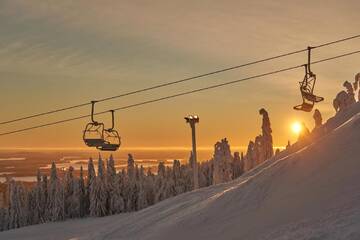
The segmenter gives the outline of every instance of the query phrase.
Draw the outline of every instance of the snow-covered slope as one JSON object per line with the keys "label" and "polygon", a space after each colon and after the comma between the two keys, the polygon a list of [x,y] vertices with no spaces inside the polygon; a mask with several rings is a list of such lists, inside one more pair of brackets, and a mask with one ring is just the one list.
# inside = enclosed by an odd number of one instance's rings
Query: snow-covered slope
{"label": "snow-covered slope", "polygon": [[360,105],[356,104],[348,113],[339,115],[328,122],[329,134],[304,147],[300,144],[284,152],[277,159],[272,159],[238,179],[229,183],[214,186],[174,197],[139,212],[102,218],[91,218],[32,226],[0,233],[0,239],[137,239],[146,240],[179,239],[183,240],[196,239],[310,239],[360,239],[360,115],[355,114],[360,111]]}

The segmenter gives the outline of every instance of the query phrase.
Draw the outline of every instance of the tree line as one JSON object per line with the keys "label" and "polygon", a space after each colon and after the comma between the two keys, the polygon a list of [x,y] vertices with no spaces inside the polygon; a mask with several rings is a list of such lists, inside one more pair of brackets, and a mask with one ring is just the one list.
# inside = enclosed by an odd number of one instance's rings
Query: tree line
{"label": "tree line", "polygon": [[[162,162],[159,163],[156,174],[150,170],[136,164],[133,156],[129,153],[127,167],[117,172],[115,166],[115,161],[111,155],[105,162],[100,155],[96,165],[91,157],[88,162],[87,172],[81,166],[79,176],[75,175],[73,166],[68,168],[63,178],[60,178],[55,162],[52,163],[49,177],[38,170],[36,184],[30,189],[25,188],[21,183],[13,180],[9,181],[9,207],[0,209],[0,231],[36,224],[49,222],[62,221],[66,219],[90,217],[100,217],[127,212],[137,211],[171,197],[190,191],[194,188],[193,179],[193,162],[191,154],[188,163],[183,164],[178,160],[174,160],[171,167],[167,166]],[[198,163],[198,178],[200,187],[205,187],[215,184],[226,182],[239,177],[244,173],[269,158],[273,156],[272,135],[269,116],[265,109],[261,109],[259,113],[263,116],[262,133],[255,140],[250,142],[245,156],[237,152],[232,154],[227,138],[222,139],[214,145],[214,154],[211,160]]]}

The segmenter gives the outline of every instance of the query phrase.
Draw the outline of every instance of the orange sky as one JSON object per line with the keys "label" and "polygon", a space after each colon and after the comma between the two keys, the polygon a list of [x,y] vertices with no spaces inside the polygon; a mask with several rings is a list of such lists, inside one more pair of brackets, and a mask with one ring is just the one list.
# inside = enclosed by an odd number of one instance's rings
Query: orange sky
{"label": "orange sky", "polygon": [[[337,1],[243,1],[155,1],[105,1],[61,1],[54,4],[37,1],[4,0],[0,4],[0,81],[1,121],[65,106],[72,105],[166,82],[291,51],[353,35],[359,34],[359,0]],[[303,78],[303,70],[299,69],[290,72],[149,105],[116,113],[116,125],[122,137],[124,147],[179,147],[190,146],[190,130],[182,118],[189,113],[197,113],[200,117],[198,128],[198,146],[210,147],[219,139],[227,136],[232,146],[244,146],[260,132],[261,120],[258,110],[263,107],[268,110],[272,124],[275,145],[285,145],[288,139],[293,141],[296,137],[290,130],[291,123],[297,120],[303,121],[311,128],[313,123],[311,114],[296,112],[291,107],[301,102],[297,82]],[[235,71],[100,104],[97,109],[103,110],[143,101],[209,85],[304,63],[306,57],[304,53],[288,58]],[[86,120],[79,121],[0,138],[0,148],[15,147],[62,147],[73,148],[84,147],[81,137]],[[345,80],[352,81],[359,68],[360,55],[318,65],[312,68],[318,77],[317,93],[325,97],[325,101],[318,105],[325,119],[333,115],[332,100]],[[58,120],[88,113],[90,109],[86,107],[64,113],[0,127],[0,132]],[[313,51],[314,60],[360,49],[360,39]],[[108,123],[109,115],[97,119]]]}

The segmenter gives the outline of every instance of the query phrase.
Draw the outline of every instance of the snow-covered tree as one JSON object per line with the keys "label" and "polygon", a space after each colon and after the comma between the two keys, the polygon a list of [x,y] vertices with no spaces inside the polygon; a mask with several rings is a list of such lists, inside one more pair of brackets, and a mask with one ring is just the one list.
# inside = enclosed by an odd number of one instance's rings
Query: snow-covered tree
{"label": "snow-covered tree", "polygon": [[264,108],[263,108],[259,110],[260,116],[261,114],[263,118],[262,121],[262,135],[261,139],[262,151],[262,155],[264,158],[264,160],[266,160],[272,157],[274,153],[273,150],[273,142],[271,125],[268,113]]}
{"label": "snow-covered tree", "polygon": [[[179,160],[174,160],[173,163],[173,175],[172,177],[174,182],[174,186],[176,194],[180,194],[184,192],[185,192],[185,182],[182,176],[181,171],[181,164]],[[201,173],[201,171],[199,171],[199,176]],[[200,185],[205,185],[201,183],[200,183]],[[201,180],[198,182],[202,182]],[[199,170],[201,170],[200,168]]]}
{"label": "snow-covered tree", "polygon": [[[169,198],[178,195],[176,194],[175,183],[173,177],[173,169],[170,167],[166,167],[166,174],[165,176],[166,180],[166,184],[165,193],[166,198]],[[199,167],[196,168],[199,169]]]}
{"label": "snow-covered tree", "polygon": [[131,182],[134,182],[135,180],[135,163],[132,155],[130,154],[128,154],[128,158],[127,173],[129,178]]}
{"label": "snow-covered tree", "polygon": [[160,162],[158,166],[158,173],[156,177],[155,184],[155,192],[156,190],[155,197],[155,203],[156,203],[165,199],[166,199],[166,171],[165,166],[163,162]]}
{"label": "snow-covered tree", "polygon": [[47,215],[48,199],[48,177],[45,175],[43,175],[42,178],[41,189],[41,193],[40,204],[39,204],[41,207],[41,223],[43,223],[49,220]]}
{"label": "snow-covered tree", "polygon": [[65,176],[63,183],[64,187],[65,207],[65,213],[67,218],[79,218],[83,214],[82,211],[84,191],[84,182],[82,174],[83,174],[82,170],[82,166],[80,172],[80,179],[77,179],[74,175],[74,167],[70,166]]}
{"label": "snow-covered tree", "polygon": [[316,108],[313,115],[314,123],[315,121],[315,126],[313,130],[312,131],[312,136],[315,137],[322,136],[325,132],[326,129],[323,127],[322,122],[322,116],[319,110],[317,109]]}
{"label": "snow-covered tree", "polygon": [[114,182],[114,179],[116,174],[115,163],[112,155],[110,155],[109,160],[107,162],[107,167],[106,172],[107,172],[106,176],[107,184],[110,185]]}
{"label": "snow-covered tree", "polygon": [[193,153],[191,150],[190,152],[188,164],[186,168],[186,174],[189,175],[187,174],[192,174],[192,177],[188,179],[188,177],[190,177],[191,176],[186,176],[187,181],[186,179],[187,184],[186,185],[187,187],[191,187],[191,190],[195,189],[194,188],[194,175],[193,170],[194,162]]}
{"label": "snow-covered tree", "polygon": [[322,126],[322,116],[319,110],[317,109],[315,109],[313,116],[313,118],[315,122],[315,129],[318,128]]}
{"label": "snow-covered tree", "polygon": [[87,185],[90,186],[92,182],[95,178],[96,177],[94,163],[93,164],[93,160],[91,157],[88,162],[88,166],[87,179]]}
{"label": "snow-covered tree", "polygon": [[[124,203],[124,211],[131,211],[131,203],[129,203],[129,201],[131,202],[131,188],[129,184],[129,180],[127,172],[126,173],[125,169],[122,169],[122,171],[118,173],[119,177],[120,185],[120,189],[121,195],[123,199]],[[129,209],[127,208],[130,207]]]}
{"label": "snow-covered tree", "polygon": [[27,203],[26,204],[27,208],[26,210],[27,214],[27,218],[26,222],[28,226],[29,225],[35,224],[35,211],[34,211],[36,206],[35,197],[36,199],[35,195],[34,188],[26,193],[26,199]]}
{"label": "snow-covered tree", "polygon": [[91,186],[90,189],[90,215],[93,216],[99,216],[97,217],[105,216],[107,213],[107,198],[105,182],[104,167],[104,163],[101,157],[102,156],[99,156],[98,165],[98,174]]}
{"label": "snow-covered tree", "polygon": [[231,168],[231,163],[233,162],[233,158],[231,153],[230,146],[226,138],[225,138],[218,142],[216,143],[214,147],[214,155],[213,162],[214,166],[213,179],[213,184],[216,184],[226,182],[230,180],[231,180],[232,175]]}
{"label": "snow-covered tree", "polygon": [[239,152],[235,152],[234,154],[232,166],[233,169],[232,174],[232,179],[235,179],[239,177],[243,174],[244,170],[244,163],[242,158],[240,157]]}
{"label": "snow-covered tree", "polygon": [[268,113],[264,108],[259,109],[259,114],[262,115],[262,134],[258,135],[255,139],[255,141],[250,141],[248,147],[246,156],[244,162],[245,168],[244,166],[245,172],[260,164],[274,155],[273,144],[272,132],[271,125]]}
{"label": "snow-covered tree", "polygon": [[108,210],[108,214],[116,214],[124,211],[125,205],[122,195],[121,190],[121,175],[116,175],[115,163],[112,155],[111,155],[107,163],[106,185],[107,189],[108,199],[107,198],[108,204],[107,202]]}
{"label": "snow-covered tree", "polygon": [[64,202],[65,216],[68,218],[76,217],[78,214],[74,211],[78,211],[78,209],[74,209],[74,204],[79,205],[74,202],[74,191],[75,185],[74,173],[74,169],[71,165],[68,169],[68,170],[65,175],[65,177],[63,181],[64,195]]}
{"label": "snow-covered tree", "polygon": [[286,146],[286,150],[287,149],[291,147],[291,143],[289,139]]}
{"label": "snow-covered tree", "polygon": [[[63,179],[58,176],[55,162],[52,163],[49,184],[46,175],[42,176],[38,170],[37,182],[28,193],[21,185],[12,181],[10,189],[10,206],[8,210],[0,210],[0,231],[12,228],[49,221],[57,221],[69,218],[85,217],[88,212],[90,216],[102,216],[121,213],[127,211],[137,211],[155,203],[193,189],[193,181],[192,166],[188,164],[182,165],[180,161],[174,160],[172,167],[166,166],[163,162],[159,163],[157,175],[152,174],[150,167],[145,175],[145,168],[136,166],[133,157],[129,154],[127,170],[123,169],[117,174],[115,169],[114,158],[110,157],[105,167],[100,155],[99,158],[97,176],[96,176],[92,159],[88,163],[88,176],[85,184],[82,166],[78,179],[75,175],[74,169],[70,166]],[[214,157],[217,161],[217,170],[220,181],[224,182],[241,175],[244,169],[245,158],[237,153],[232,156],[227,139],[222,139],[215,149]],[[214,178],[214,160],[198,164],[200,182],[202,187],[212,185]],[[88,192],[89,205],[86,206],[86,192]]]}
{"label": "snow-covered tree", "polygon": [[101,156],[99,153],[98,163],[98,167],[97,178],[99,178],[105,181],[105,168],[104,161],[103,161]]}
{"label": "snow-covered tree", "polygon": [[116,172],[114,160],[112,154],[109,159],[106,163],[107,166],[106,171],[106,186],[107,202],[106,206],[107,206],[109,213],[109,214],[113,214],[112,210],[110,207],[110,198],[112,197],[111,195],[115,190],[115,182]]}
{"label": "snow-covered tree", "polygon": [[[194,181],[192,166],[191,168],[192,165],[182,165],[181,168],[181,173],[185,183],[185,192],[190,191],[194,189],[194,185],[193,181]],[[192,157],[191,155],[190,159]]]}
{"label": "snow-covered tree", "polygon": [[146,201],[148,205],[153,205],[155,202],[155,177],[153,173],[152,173],[150,168],[148,168],[146,180],[144,183],[144,187],[146,196]]}
{"label": "snow-covered tree", "polygon": [[245,158],[245,171],[247,171],[251,169],[255,166],[255,160],[256,162],[255,155],[255,151],[254,146],[255,148],[255,143],[253,141],[249,141]]}
{"label": "snow-covered tree", "polygon": [[11,180],[10,185],[10,193],[9,214],[9,228],[17,228],[21,227],[26,226],[28,222],[27,207],[27,198],[25,190],[25,188],[21,185],[17,183],[13,180]]}
{"label": "snow-covered tree", "polygon": [[137,175],[138,195],[136,205],[136,209],[139,210],[147,207],[148,205],[147,198],[146,183],[145,185],[146,180],[146,176],[145,175],[143,166],[141,165],[139,170],[137,167]]}
{"label": "snow-covered tree", "polygon": [[5,231],[9,229],[9,214],[8,209],[4,208],[0,208],[0,231]]}
{"label": "snow-covered tree", "polygon": [[81,193],[80,183],[79,179],[74,179],[73,186],[73,192],[71,196],[70,196],[68,208],[68,217],[71,218],[79,218],[81,214],[81,201],[80,203]]}
{"label": "snow-covered tree", "polygon": [[97,217],[102,217],[106,215],[107,211],[106,206],[105,187],[103,181],[98,177],[96,177],[90,189],[90,207],[89,212],[90,210],[90,216]]}
{"label": "snow-covered tree", "polygon": [[85,203],[86,195],[85,183],[83,175],[83,168],[81,165],[80,170],[78,186],[78,192],[76,195],[78,196],[79,206],[79,213],[80,217],[84,217],[86,213],[86,207]]}
{"label": "snow-covered tree", "polygon": [[44,222],[43,217],[43,210],[46,205],[45,206],[43,202],[42,191],[42,179],[41,174],[39,168],[37,171],[37,181],[35,187],[32,189],[31,194],[32,195],[31,200],[33,200],[29,202],[29,205],[31,205],[30,209],[32,210],[31,219],[31,223],[33,224],[37,224],[43,222]]}
{"label": "snow-covered tree", "polygon": [[254,166],[256,166],[260,164],[261,163],[266,160],[265,153],[265,148],[263,144],[264,142],[263,137],[264,136],[260,135],[255,138],[254,147]]}
{"label": "snow-covered tree", "polygon": [[128,157],[127,174],[125,180],[126,185],[124,189],[125,200],[126,206],[126,211],[133,211],[136,209],[138,194],[139,189],[137,184],[135,183],[137,182],[136,177],[136,171],[135,162],[132,155],[128,153]]}
{"label": "snow-covered tree", "polygon": [[360,87],[359,89],[360,81],[360,73],[357,73],[355,76],[355,80],[353,84],[354,90],[354,91],[358,91],[358,101],[360,101]]}
{"label": "snow-covered tree", "polygon": [[58,177],[55,162],[52,162],[50,177],[49,189],[48,194],[48,202],[47,200],[48,206],[47,218],[51,221],[56,221],[63,220],[65,219],[64,198],[64,189]]}
{"label": "snow-covered tree", "polygon": [[275,155],[276,157],[279,153],[280,155],[280,149],[278,148],[276,148]]}
{"label": "snow-covered tree", "polygon": [[87,180],[86,184],[84,200],[85,214],[90,214],[89,210],[90,208],[90,194],[93,183],[94,184],[96,176],[94,164],[92,158],[90,158],[88,162]]}
{"label": "snow-covered tree", "polygon": [[111,190],[109,197],[109,214],[117,214],[125,211],[125,205],[123,197],[121,191],[121,176],[118,174],[114,176],[113,188]]}
{"label": "snow-covered tree", "polygon": [[345,110],[351,105],[353,104],[353,101],[351,96],[345,91],[342,91],[338,93],[336,97],[333,101],[333,106],[336,112],[341,112]]}
{"label": "snow-covered tree", "polygon": [[356,102],[355,97],[354,89],[352,84],[350,82],[346,81],[343,84],[344,87],[346,88],[348,96],[348,101],[350,105]]}
{"label": "snow-covered tree", "polygon": [[[205,161],[200,163],[199,168],[199,181],[200,187],[204,187],[212,185],[213,179],[213,160],[209,160],[211,161]],[[188,190],[186,190],[186,185],[185,176],[183,176],[181,175],[182,184],[184,187],[184,192]],[[185,166],[181,166],[180,169],[185,168],[187,167]]]}

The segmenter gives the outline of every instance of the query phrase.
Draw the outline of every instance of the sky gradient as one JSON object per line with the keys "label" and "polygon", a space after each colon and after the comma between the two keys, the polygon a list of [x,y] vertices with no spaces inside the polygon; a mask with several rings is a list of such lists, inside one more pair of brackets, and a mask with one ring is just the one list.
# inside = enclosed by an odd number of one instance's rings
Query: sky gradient
{"label": "sky gradient", "polygon": [[[110,96],[259,59],[358,34],[360,27],[360,2],[356,0],[334,1],[289,1],[285,0],[273,1],[192,1],[188,0],[174,1],[34,1],[0,0],[0,94],[1,108],[0,121]],[[127,110],[116,112],[116,125],[122,137],[124,147],[181,147],[190,145],[190,130],[183,118],[186,114],[195,113],[201,117],[198,129],[198,145],[204,147],[212,146],[219,139],[227,136],[231,145],[244,146],[261,131],[261,117],[257,111],[263,107],[268,110],[273,130],[274,144],[278,146],[285,145],[288,139],[293,141],[296,137],[289,129],[294,120],[304,121],[309,128],[313,127],[312,114],[292,111],[292,107],[301,102],[297,82],[303,78],[303,69],[289,72],[157,103]],[[99,104],[98,111],[114,108],[205,86],[304,63],[306,59],[305,53],[291,57],[182,84]],[[84,147],[81,137],[86,120],[78,121],[0,138],[0,148],[15,147]],[[325,101],[317,105],[325,119],[333,115],[332,101],[345,80],[353,81],[354,75],[360,71],[360,54],[339,60],[313,66],[312,70],[318,75],[317,94],[325,97]],[[89,113],[90,109],[86,107],[71,111],[0,127],[1,132]],[[354,40],[314,51],[314,60],[360,49],[360,40]],[[110,116],[103,115],[97,119],[109,123]]]}

